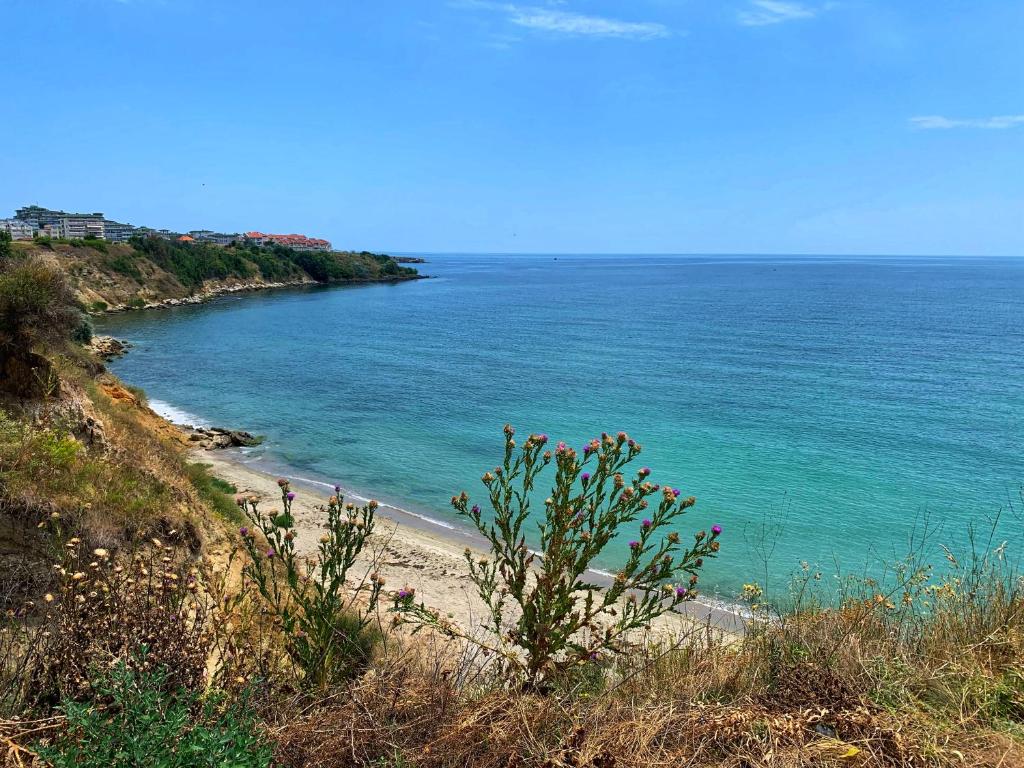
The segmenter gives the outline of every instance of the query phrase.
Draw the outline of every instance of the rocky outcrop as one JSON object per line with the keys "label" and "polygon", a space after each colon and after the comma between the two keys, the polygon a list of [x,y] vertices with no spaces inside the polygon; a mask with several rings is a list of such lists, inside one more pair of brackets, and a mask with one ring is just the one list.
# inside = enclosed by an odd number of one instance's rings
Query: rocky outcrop
{"label": "rocky outcrop", "polygon": [[93,337],[88,347],[91,351],[103,360],[107,361],[124,355],[132,345],[128,342],[109,336],[101,336]]}
{"label": "rocky outcrop", "polygon": [[316,285],[316,281],[309,278],[301,278],[292,280],[277,282],[259,280],[241,281],[235,281],[224,283],[209,281],[201,291],[184,297],[175,297],[147,302],[134,301],[127,304],[116,304],[107,306],[103,311],[109,313],[120,312],[138,309],[158,309],[201,304],[219,296],[236,293],[280,288]]}
{"label": "rocky outcrop", "polygon": [[231,430],[215,427],[206,428],[202,427],[194,427],[186,430],[189,442],[193,447],[209,450],[236,447],[245,447],[258,445],[263,442],[263,438],[241,430]]}

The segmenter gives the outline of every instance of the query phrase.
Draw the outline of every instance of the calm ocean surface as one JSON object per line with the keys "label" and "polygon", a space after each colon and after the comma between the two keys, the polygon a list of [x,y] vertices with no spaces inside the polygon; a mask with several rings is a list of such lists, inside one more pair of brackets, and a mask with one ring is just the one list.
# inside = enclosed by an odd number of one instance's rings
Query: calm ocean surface
{"label": "calm ocean surface", "polygon": [[[137,347],[110,366],[119,376],[200,422],[245,429],[268,437],[252,457],[266,465],[291,467],[296,475],[333,482],[442,521],[455,522],[447,500],[462,488],[481,499],[479,476],[501,457],[501,425],[511,421],[521,435],[537,430],[578,445],[602,431],[627,430],[645,446],[643,462],[654,469],[653,479],[699,497],[685,530],[724,525],[722,556],[707,572],[705,590],[733,597],[744,581],[764,580],[764,559],[777,587],[803,562],[858,571],[908,550],[908,538],[925,513],[944,528],[927,550],[941,561],[939,542],[960,542],[969,522],[981,523],[1019,497],[1024,470],[1024,259],[973,258],[569,256],[436,255],[419,268],[436,279],[397,285],[291,290],[224,298],[206,305],[105,317],[99,330],[132,341]],[[1019,543],[1021,520],[1004,517],[1006,536]],[[624,542],[603,565],[613,568]]]}

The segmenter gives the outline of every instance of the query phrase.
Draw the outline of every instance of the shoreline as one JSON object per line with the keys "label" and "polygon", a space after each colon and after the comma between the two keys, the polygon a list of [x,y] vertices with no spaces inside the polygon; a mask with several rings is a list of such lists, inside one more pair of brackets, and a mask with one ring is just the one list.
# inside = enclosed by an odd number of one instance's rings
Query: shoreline
{"label": "shoreline", "polygon": [[[377,541],[370,548],[378,553],[377,571],[386,579],[389,590],[407,586],[415,588],[418,598],[468,629],[474,627],[486,610],[467,574],[464,552],[468,549],[476,555],[487,555],[487,541],[470,528],[405,509],[392,503],[379,500]],[[243,448],[191,449],[191,459],[209,465],[212,474],[234,485],[239,493],[255,493],[270,510],[280,503],[279,477],[287,478],[298,493],[293,503],[300,554],[313,553],[320,534],[321,517],[317,510],[333,492],[333,484],[305,476],[287,465],[266,466],[257,459],[246,461]],[[744,633],[749,617],[741,608],[701,596],[684,604],[679,611],[663,615],[652,627],[652,631],[671,636],[700,625],[734,636]],[[342,485],[342,495],[349,500],[365,504],[371,497]],[[612,575],[598,570],[590,570],[592,582],[603,586],[611,583]],[[360,564],[369,568],[372,558],[364,554]]]}
{"label": "shoreline", "polygon": [[325,287],[355,285],[393,284],[431,278],[431,276],[417,273],[416,275],[392,277],[387,279],[361,280],[341,280],[322,282],[308,278],[279,282],[237,282],[205,289],[198,293],[182,297],[171,297],[134,306],[126,304],[118,305],[109,305],[101,311],[89,311],[89,315],[98,316],[120,314],[129,312],[162,309],[203,304],[226,295],[273,290],[278,289],[321,286]]}

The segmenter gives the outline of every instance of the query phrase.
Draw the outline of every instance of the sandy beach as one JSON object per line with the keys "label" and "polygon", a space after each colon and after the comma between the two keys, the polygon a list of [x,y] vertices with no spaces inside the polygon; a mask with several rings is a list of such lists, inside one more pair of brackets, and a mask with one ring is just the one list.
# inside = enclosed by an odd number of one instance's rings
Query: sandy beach
{"label": "sandy beach", "polygon": [[[466,548],[482,553],[484,540],[461,528],[445,528],[414,517],[398,509],[382,504],[377,513],[377,527],[371,552],[364,551],[365,567],[370,567],[374,558],[376,570],[386,579],[387,590],[413,586],[418,598],[467,629],[476,628],[485,610],[467,574],[464,552]],[[194,460],[210,465],[213,474],[233,484],[240,493],[254,494],[263,499],[263,510],[280,508],[280,494],[277,477],[245,464],[237,450],[193,450]],[[744,620],[734,612],[696,601],[684,605],[685,612],[662,617],[654,630],[670,636],[691,630],[698,624],[733,634],[742,631]],[[317,509],[325,503],[331,492],[312,483],[294,479],[291,488],[298,493],[293,503],[299,551],[313,552],[319,537],[323,516]]]}

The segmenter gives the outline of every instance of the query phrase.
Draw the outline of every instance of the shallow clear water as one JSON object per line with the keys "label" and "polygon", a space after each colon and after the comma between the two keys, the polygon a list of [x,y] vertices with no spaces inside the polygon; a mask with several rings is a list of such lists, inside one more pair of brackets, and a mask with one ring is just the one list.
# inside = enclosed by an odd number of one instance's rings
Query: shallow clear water
{"label": "shallow clear water", "polygon": [[[968,521],[981,522],[1019,494],[1024,475],[1024,259],[966,258],[537,256],[435,255],[420,270],[437,278],[405,284],[281,291],[224,298],[206,305],[105,317],[99,330],[133,341],[135,349],[111,366],[120,377],[202,421],[265,434],[262,460],[295,467],[296,473],[342,484],[451,523],[450,496],[463,488],[479,494],[479,476],[499,460],[503,422],[577,444],[602,431],[626,430],[642,442],[655,479],[699,497],[686,530],[723,524],[723,554],[708,572],[706,585],[732,596],[744,581],[763,578],[763,558],[778,581],[804,561],[857,569],[907,549],[907,538],[926,512],[945,527],[929,549],[962,536]],[[783,531],[762,541],[764,525]],[[603,565],[614,567],[618,548]]]}

